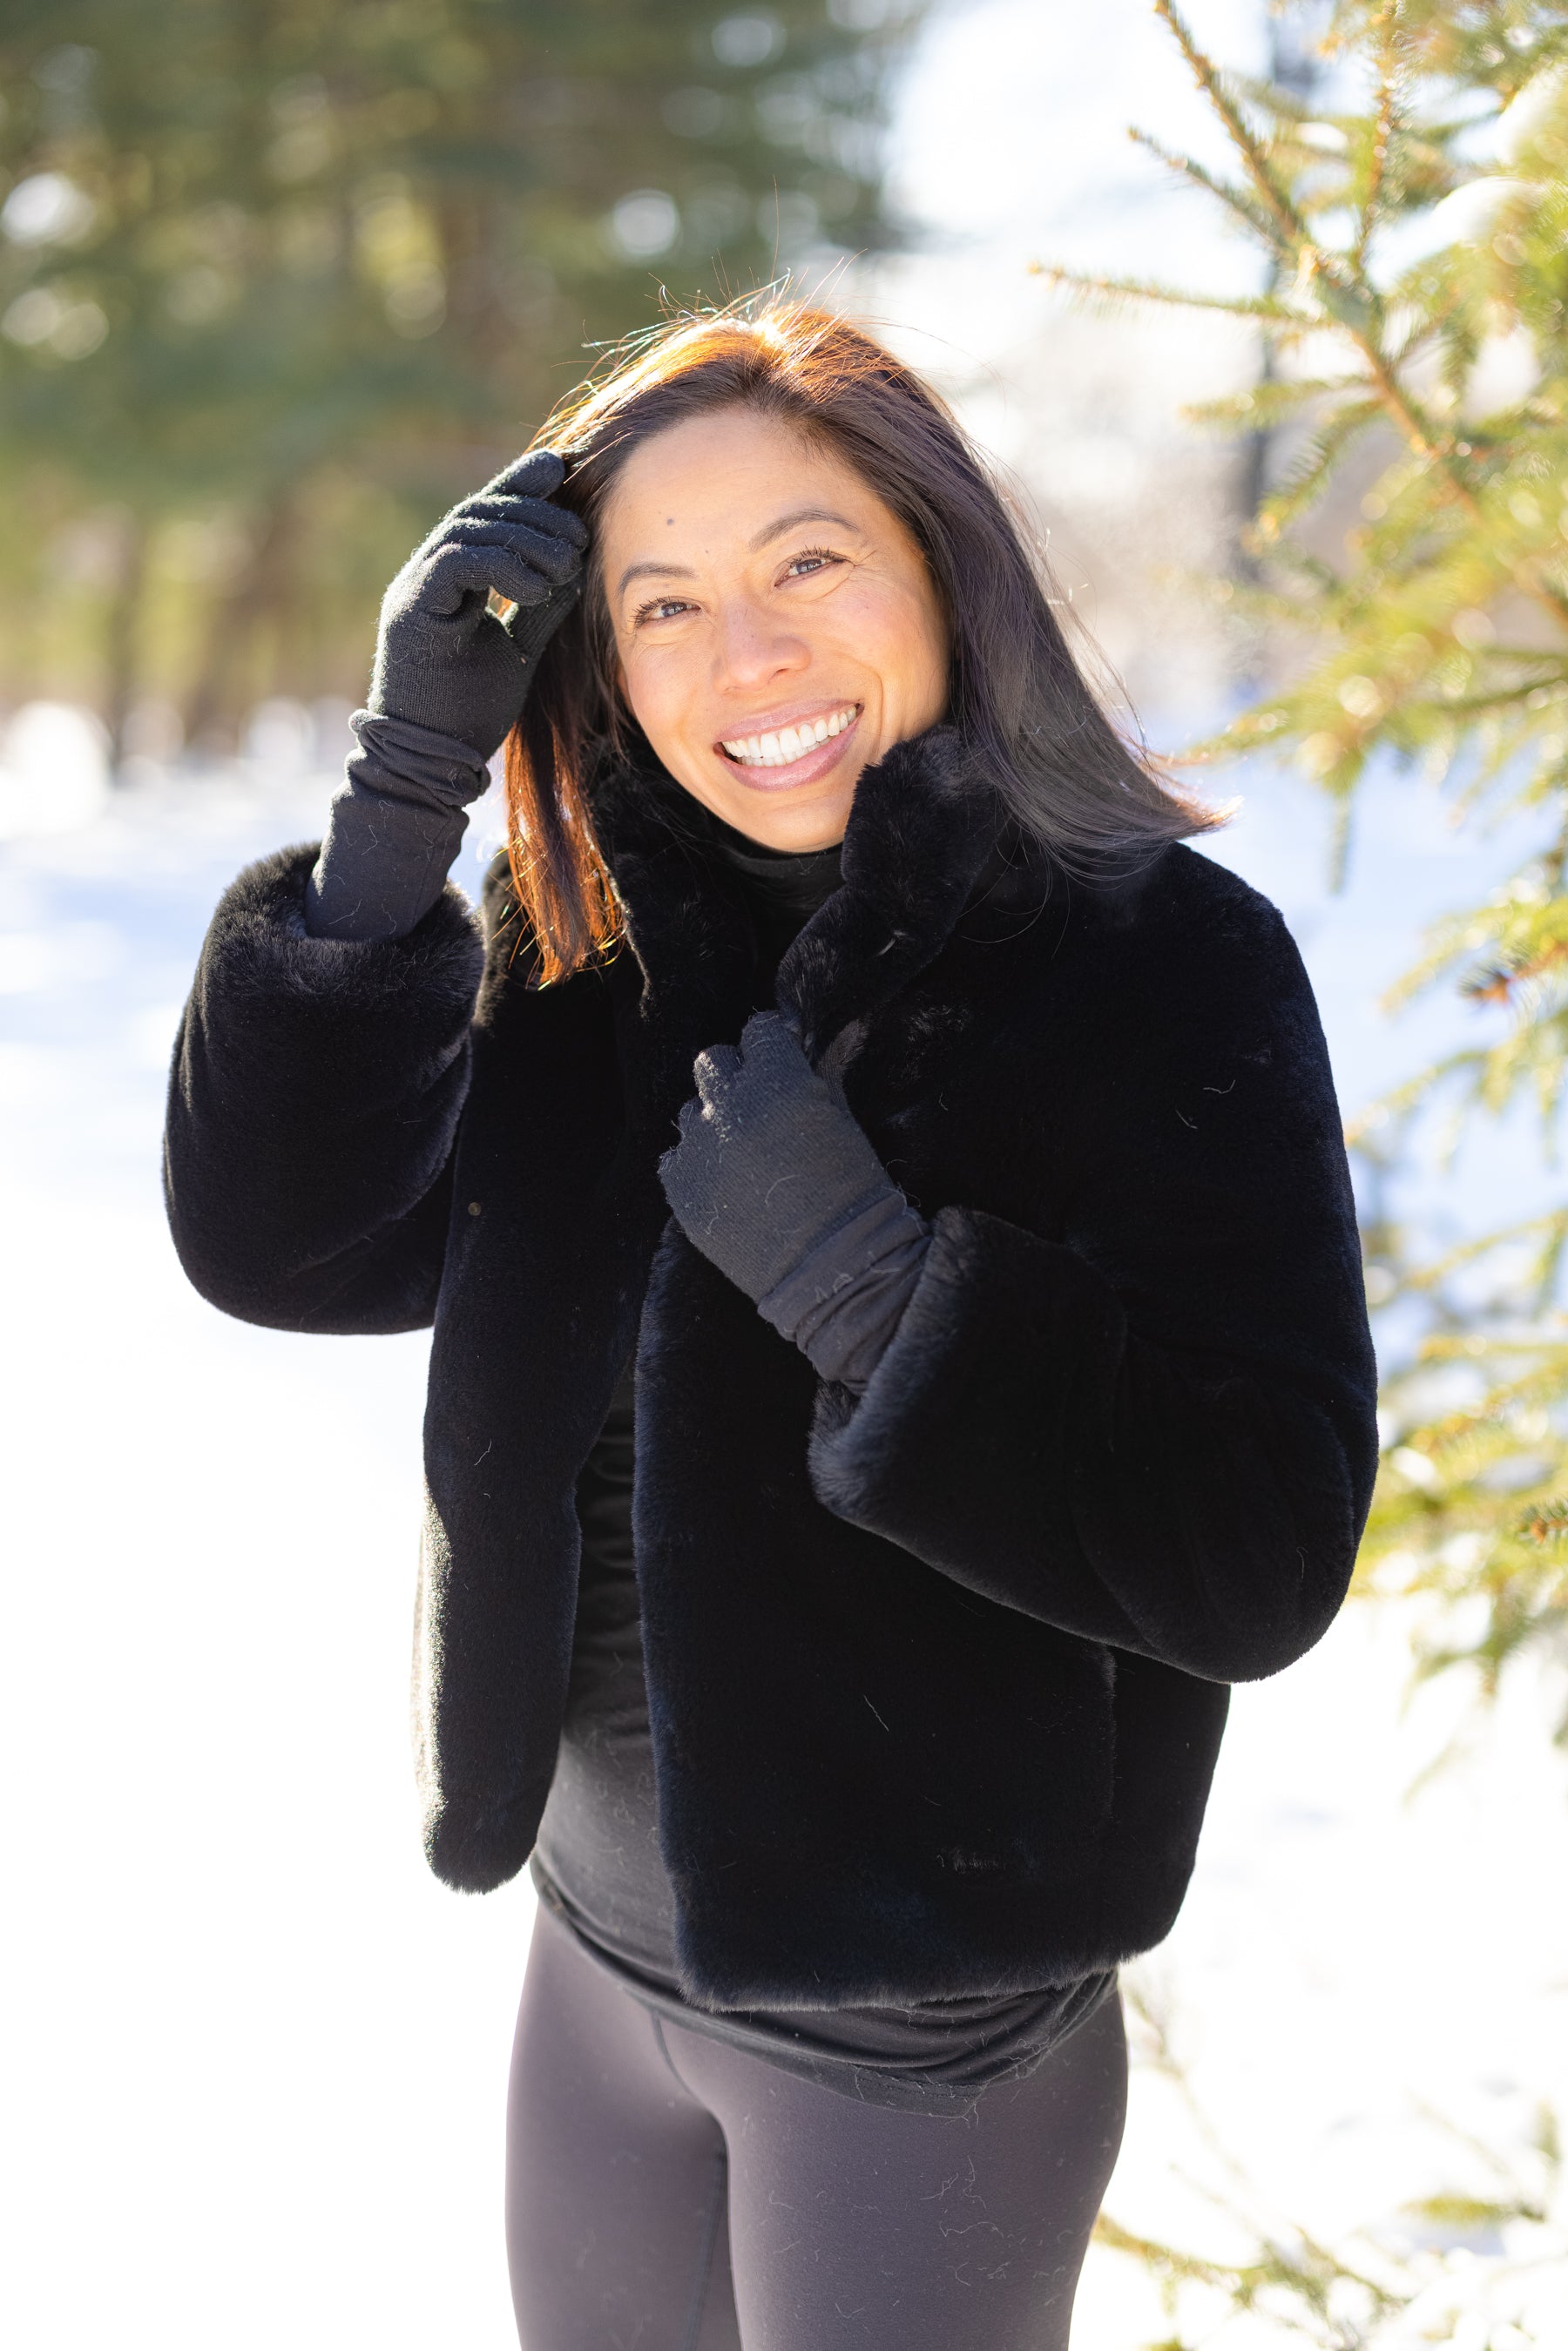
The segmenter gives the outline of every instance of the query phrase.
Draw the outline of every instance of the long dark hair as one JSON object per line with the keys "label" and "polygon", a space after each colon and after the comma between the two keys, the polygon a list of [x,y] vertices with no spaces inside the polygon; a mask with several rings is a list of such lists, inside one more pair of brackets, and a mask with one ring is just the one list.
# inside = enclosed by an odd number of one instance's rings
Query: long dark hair
{"label": "long dark hair", "polygon": [[1161,779],[1113,726],[1078,666],[1051,608],[1043,563],[949,411],[918,377],[862,330],[831,314],[777,298],[674,320],[560,403],[536,440],[566,456],[570,472],[559,496],[589,524],[591,540],[583,599],[550,642],[523,716],[507,746],[510,857],[517,892],[538,947],[536,985],[565,976],[612,948],[620,931],[614,896],[593,831],[584,784],[601,745],[621,746],[629,720],[618,689],[612,623],[598,560],[598,519],[622,465],[650,436],[695,415],[744,406],[831,447],[897,515],[923,550],[945,611],[952,653],[948,716],[980,750],[1001,802],[1061,870],[1090,877],[1129,869],[1170,842],[1220,820]]}

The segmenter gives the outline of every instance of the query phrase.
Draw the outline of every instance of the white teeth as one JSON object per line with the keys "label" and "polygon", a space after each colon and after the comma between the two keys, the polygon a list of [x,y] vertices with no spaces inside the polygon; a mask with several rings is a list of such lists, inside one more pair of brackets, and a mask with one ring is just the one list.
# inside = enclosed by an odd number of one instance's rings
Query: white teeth
{"label": "white teeth", "polygon": [[754,766],[777,767],[791,764],[817,745],[842,732],[854,720],[859,705],[850,705],[828,716],[757,737],[723,740],[722,748],[738,763]]}

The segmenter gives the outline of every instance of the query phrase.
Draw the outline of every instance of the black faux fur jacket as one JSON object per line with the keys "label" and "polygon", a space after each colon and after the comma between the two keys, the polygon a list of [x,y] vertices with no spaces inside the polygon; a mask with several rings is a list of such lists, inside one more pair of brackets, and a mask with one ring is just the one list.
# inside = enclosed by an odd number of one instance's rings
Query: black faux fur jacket
{"label": "black faux fur jacket", "polygon": [[676,1891],[684,1990],[705,2007],[894,2002],[1024,1990],[1107,1966],[1161,1939],[1184,1895],[1233,1681],[1274,1674],[1318,1640],[1343,1602],[1375,1471],[1374,1376],[1352,1200],[1323,1040],[1301,959],[1276,910],[1228,871],[1180,846],[1114,890],[1053,883],[1036,851],[999,855],[997,812],[942,730],[894,751],[859,780],[836,892],[788,949],[776,983],[896,1180],[936,1228],[918,1289],[863,1397],[822,1383],[669,1219],[656,1174],[700,1048],[737,1038],[752,1005],[754,936],[736,881],[679,827],[681,789],[652,766],[602,765],[591,805],[630,937],[611,962],[540,990],[501,867],[486,891],[487,949],[455,889],[402,940],[368,945],[309,938],[301,906],[314,847],[277,853],[242,873],[215,913],[174,1054],[167,1140],[168,1208],[183,1265],[205,1297],[240,1318],[305,1332],[434,1328],[425,1441],[429,1495],[416,1627],[416,1740],[431,1865],[456,1887],[493,1887],[526,1863],[554,1769],[572,1642],[579,1539],[573,1489],[628,1353],[636,1347],[636,1537],[663,1845]]}

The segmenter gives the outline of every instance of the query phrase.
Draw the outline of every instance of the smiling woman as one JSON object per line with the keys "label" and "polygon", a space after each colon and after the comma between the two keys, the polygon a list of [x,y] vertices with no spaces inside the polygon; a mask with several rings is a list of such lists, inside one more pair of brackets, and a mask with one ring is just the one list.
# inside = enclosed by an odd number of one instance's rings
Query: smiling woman
{"label": "smiling woman", "polygon": [[621,749],[638,733],[690,793],[728,824],[775,848],[810,851],[841,840],[858,775],[891,747],[949,716],[987,757],[996,790],[1019,824],[1067,872],[1121,869],[1213,821],[1135,758],[1097,705],[1056,623],[1043,572],[980,461],[928,386],[849,322],[792,304],[682,321],[555,413],[540,437],[568,465],[558,501],[591,527],[584,598],[541,671],[508,750],[516,884],[543,947],[542,981],[611,948],[619,928],[585,800],[586,764],[604,741]]}
{"label": "smiling woman", "polygon": [[[440,522],[387,592],[361,739],[324,840],[241,874],[215,914],[175,1052],[166,1155],[171,1224],[191,1279],[228,1311],[296,1331],[434,1329],[416,1657],[418,1766],[428,1859],[450,1885],[482,1891],[530,1866],[541,1900],[518,2018],[508,2131],[508,2243],[526,2351],[1065,2350],[1076,2278],[1121,2133],[1125,2065],[1115,1970],[1169,1930],[1187,1884],[1232,1681],[1276,1673],[1318,1639],[1343,1599],[1376,1457],[1372,1369],[1352,1202],[1322,1040],[1300,959],[1274,909],[1176,838],[1203,825],[1119,740],[1073,664],[1019,533],[977,459],[927,388],[845,322],[779,306],[676,324],[547,426],[542,444]],[[503,737],[515,820],[478,926],[444,874]]]}

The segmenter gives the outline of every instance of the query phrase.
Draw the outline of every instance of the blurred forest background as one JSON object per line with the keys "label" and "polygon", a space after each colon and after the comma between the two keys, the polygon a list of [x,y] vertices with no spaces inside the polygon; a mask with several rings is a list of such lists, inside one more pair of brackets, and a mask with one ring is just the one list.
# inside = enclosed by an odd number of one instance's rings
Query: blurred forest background
{"label": "blurred forest background", "polygon": [[[1568,0],[803,0],[735,8],[719,0],[0,0],[0,1086],[15,1343],[0,1427],[19,1442],[12,1506],[16,1637],[46,1663],[1,1723],[36,1898],[13,2075],[24,2128],[14,2205],[35,2213],[17,2340],[59,2351],[115,2327],[170,2345],[507,2340],[486,2136],[527,1933],[527,1893],[457,1907],[424,1876],[406,1821],[402,1683],[423,1340],[318,1351],[212,1316],[179,1283],[157,1198],[157,1134],[169,1041],[212,898],[245,858],[317,830],[365,682],[382,587],[442,509],[512,455],[606,347],[686,302],[790,280],[873,323],[946,392],[1015,491],[1121,716],[1244,811],[1207,844],[1281,904],[1308,957],[1352,1130],[1384,1389],[1384,1465],[1356,1598],[1321,1648],[1278,1683],[1239,1692],[1192,1893],[1174,1937],[1131,1989],[1144,2065],[1075,2343],[1202,2345],[1505,2350],[1568,2341],[1568,2189],[1551,2100],[1568,2105],[1561,1887],[1568,1714],[1568,1213],[1557,1156],[1568,1077]],[[248,2252],[247,2195],[290,2250],[241,2318],[230,2283]],[[114,2257],[74,2269],[66,2234],[87,2208]],[[195,2213],[170,2285],[162,2211],[172,2198]],[[118,1949],[136,2032],[102,1993],[105,1937]],[[482,810],[460,878],[472,886],[495,832]]]}
{"label": "blurred forest background", "polygon": [[295,0],[9,0],[1,15],[0,488],[8,519],[0,583],[0,691],[90,698],[120,746],[138,704],[143,736],[226,747],[241,716],[267,694],[359,696],[379,590],[436,514],[514,454],[605,341],[656,321],[663,304],[749,288],[809,256],[873,247],[885,234],[878,194],[889,66],[917,13],[912,0],[813,0],[725,14],[704,0],[363,0],[332,8]]}

